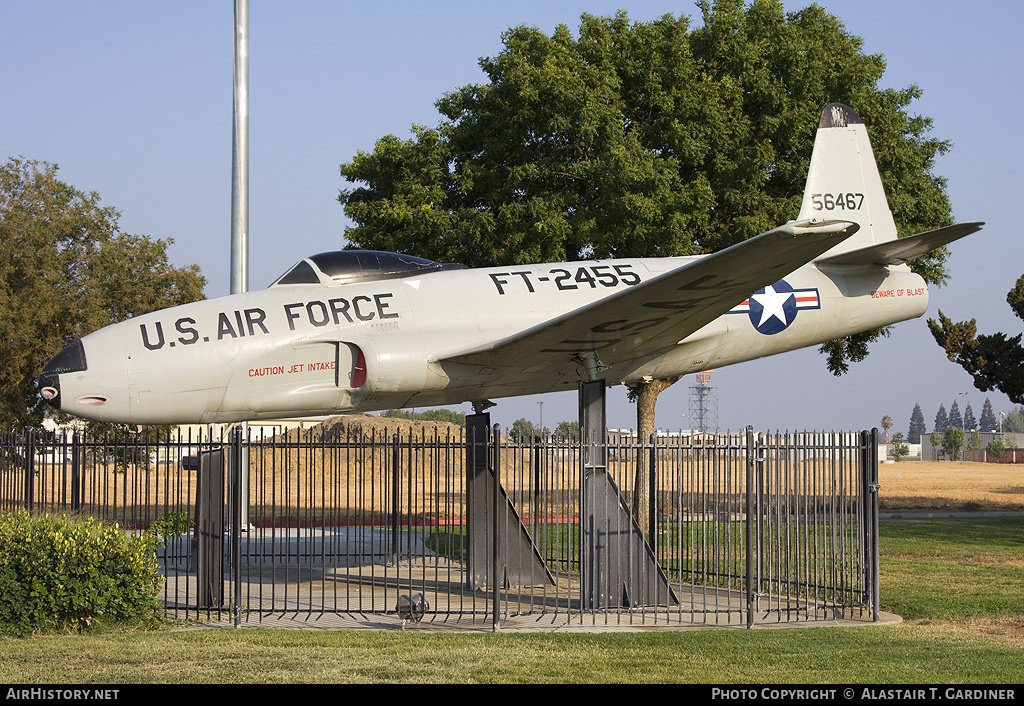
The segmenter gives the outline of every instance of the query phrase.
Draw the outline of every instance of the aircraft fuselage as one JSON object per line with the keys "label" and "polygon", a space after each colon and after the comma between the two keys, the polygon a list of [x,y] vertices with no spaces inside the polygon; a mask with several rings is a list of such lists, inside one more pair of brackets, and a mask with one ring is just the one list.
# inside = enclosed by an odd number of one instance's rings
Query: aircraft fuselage
{"label": "aircraft fuselage", "polygon": [[[439,405],[572,388],[584,377],[579,363],[568,349],[561,363],[530,371],[446,361],[451,355],[492,344],[686,264],[696,257],[596,261],[444,271],[350,284],[286,285],[189,304],[130,319],[81,339],[88,369],[60,377],[61,409],[72,414],[101,420],[153,424],[224,422],[418,406]],[[811,263],[682,339],[667,353],[610,363],[602,375],[612,383],[678,376],[788,351],[924,314],[928,300],[925,282],[906,268],[819,268]],[[617,340],[623,332],[637,334],[660,319],[658,300],[645,301],[646,313],[628,320],[594,321],[594,348],[600,356],[603,341]]]}
{"label": "aircraft fuselage", "polygon": [[906,263],[981,229],[981,222],[962,223],[899,238],[863,120],[849,106],[830,104],[822,110],[798,219],[725,249],[702,257],[605,260],[468,269],[399,254],[364,251],[325,252],[300,261],[268,289],[179,306],[114,324],[70,344],[44,367],[38,385],[40,396],[62,411],[97,420],[143,424],[226,422],[485,401],[494,398],[571,389],[581,381],[603,379],[608,385],[671,378],[810,346],[923,315],[928,305],[927,287]]}

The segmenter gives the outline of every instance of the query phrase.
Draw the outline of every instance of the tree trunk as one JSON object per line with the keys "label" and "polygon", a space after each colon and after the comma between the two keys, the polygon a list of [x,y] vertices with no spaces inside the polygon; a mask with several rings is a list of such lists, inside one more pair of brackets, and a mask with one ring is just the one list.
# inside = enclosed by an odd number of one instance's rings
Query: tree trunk
{"label": "tree trunk", "polygon": [[[657,379],[638,384],[631,389],[631,393],[635,398],[637,409],[637,418],[638,440],[641,444],[649,442],[655,431],[655,411],[657,399],[662,392],[680,379],[680,376],[667,379]],[[648,466],[646,458],[638,458],[636,463],[632,501],[632,512],[638,524],[643,528],[647,509],[649,505],[648,500],[650,490],[648,486]]]}

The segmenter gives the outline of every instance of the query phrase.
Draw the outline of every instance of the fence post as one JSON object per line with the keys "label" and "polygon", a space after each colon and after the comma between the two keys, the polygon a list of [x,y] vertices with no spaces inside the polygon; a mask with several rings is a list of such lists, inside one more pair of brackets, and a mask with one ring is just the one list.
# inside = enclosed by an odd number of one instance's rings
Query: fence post
{"label": "fence post", "polygon": [[248,463],[243,463],[243,454],[242,426],[235,426],[232,431],[231,475],[232,479],[232,518],[231,529],[234,605],[232,610],[235,628],[240,627],[241,583],[241,530],[242,522],[247,520],[242,513],[242,469],[248,467]]}
{"label": "fence post", "polygon": [[869,586],[873,622],[880,622],[880,588],[879,525],[878,496],[880,486],[878,464],[878,431],[875,427],[869,432],[862,432],[866,462],[864,470],[865,478],[865,521],[867,537],[867,559],[869,563]]}
{"label": "fence post", "polygon": [[81,471],[82,465],[81,439],[80,432],[77,430],[73,432],[72,439],[71,480],[71,507],[72,511],[77,511],[81,509],[82,501],[84,493],[82,487],[82,475]]}
{"label": "fence post", "polygon": [[33,428],[27,427],[25,431],[25,458],[24,467],[25,471],[24,486],[24,497],[25,509],[31,512],[33,508],[34,489],[35,437]]}
{"label": "fence post", "polygon": [[392,437],[392,516],[391,531],[392,559],[393,565],[397,567],[400,562],[400,545],[401,541],[400,518],[400,504],[401,490],[400,486],[401,448],[399,433],[394,433]]}
{"label": "fence post", "polygon": [[541,433],[540,441],[533,444],[532,468],[533,484],[531,496],[531,505],[530,512],[534,538],[539,537],[540,523],[541,490],[544,476],[545,459],[548,449],[547,443]]}
{"label": "fence post", "polygon": [[753,627],[755,609],[754,566],[755,543],[754,530],[755,505],[754,500],[755,457],[753,428],[749,425],[746,429],[746,474],[745,511],[746,521],[745,534],[746,540],[745,567],[746,617],[746,625],[748,629]]}
{"label": "fence post", "polygon": [[498,631],[500,627],[499,611],[500,607],[500,591],[502,582],[500,572],[501,561],[499,539],[499,500],[501,495],[499,450],[500,446],[500,430],[496,424],[492,434],[493,469],[492,512],[491,542],[492,552],[491,562],[492,616],[492,631]]}
{"label": "fence post", "polygon": [[657,496],[658,492],[656,471],[657,445],[657,434],[652,434],[648,458],[649,470],[648,486],[649,494],[648,522],[649,526],[648,532],[649,536],[648,542],[654,556],[658,557],[657,537],[658,539]]}

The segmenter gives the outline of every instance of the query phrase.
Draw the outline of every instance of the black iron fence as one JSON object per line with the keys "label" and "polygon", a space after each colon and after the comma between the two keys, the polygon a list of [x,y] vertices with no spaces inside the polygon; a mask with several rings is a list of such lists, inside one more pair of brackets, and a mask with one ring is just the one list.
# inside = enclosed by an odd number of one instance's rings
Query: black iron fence
{"label": "black iron fence", "polygon": [[199,619],[228,615],[241,622],[277,615],[384,614],[435,620],[499,621],[507,615],[533,614],[539,619],[752,624],[843,617],[878,618],[877,433],[676,435],[642,441],[624,434],[608,435],[604,469],[583,465],[578,442],[516,443],[494,430],[472,441],[460,430],[366,430],[338,424],[275,434],[168,436],[150,441],[131,434],[92,436],[76,433],[9,432],[0,443],[0,510],[77,511],[160,537],[158,560],[166,580],[162,598],[169,617]]}

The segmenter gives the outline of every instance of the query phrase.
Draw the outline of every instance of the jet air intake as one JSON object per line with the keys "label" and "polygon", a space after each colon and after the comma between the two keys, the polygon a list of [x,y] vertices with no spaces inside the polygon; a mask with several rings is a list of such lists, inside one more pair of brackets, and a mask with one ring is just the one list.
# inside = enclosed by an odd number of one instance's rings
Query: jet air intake
{"label": "jet air intake", "polygon": [[83,344],[79,339],[68,345],[48,362],[41,372],[37,386],[37,391],[47,404],[58,410],[61,410],[60,375],[65,373],[80,372],[87,370],[87,363]]}

